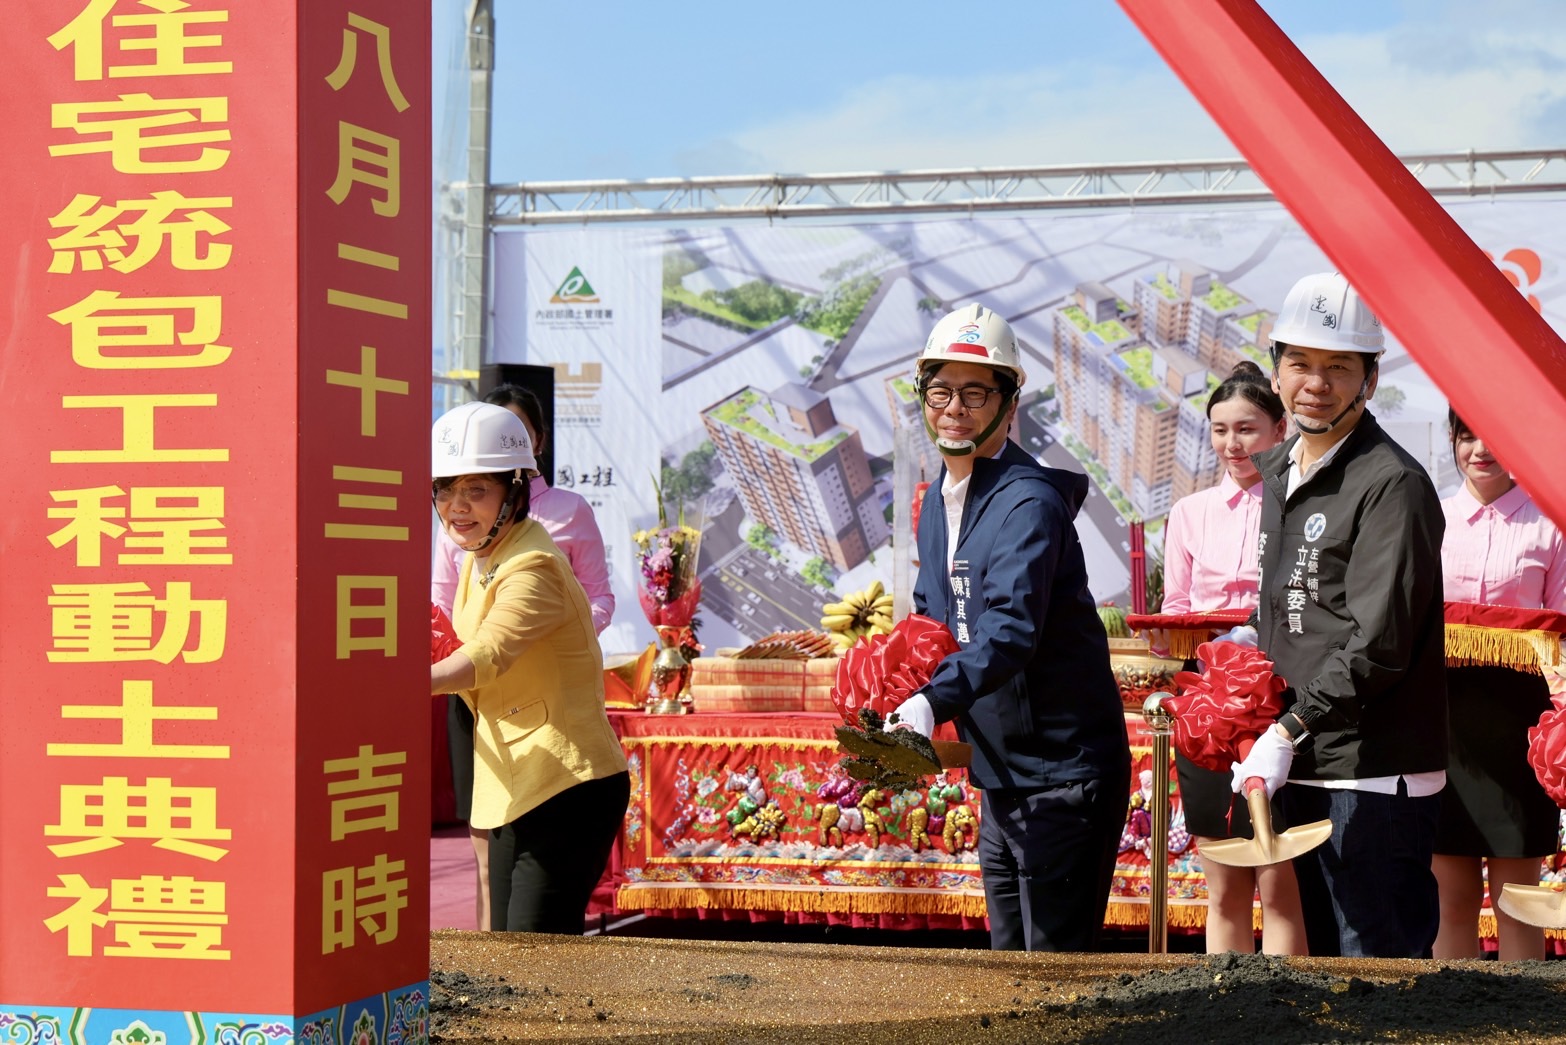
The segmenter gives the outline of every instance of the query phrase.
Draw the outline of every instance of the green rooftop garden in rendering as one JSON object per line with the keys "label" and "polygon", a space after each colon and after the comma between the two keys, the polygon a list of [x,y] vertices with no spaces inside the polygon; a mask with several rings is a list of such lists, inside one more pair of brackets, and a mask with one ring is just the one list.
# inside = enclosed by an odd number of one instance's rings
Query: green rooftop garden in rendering
{"label": "green rooftop garden in rendering", "polygon": [[1208,306],[1216,311],[1222,311],[1240,306],[1247,301],[1216,279],[1211,281],[1209,292],[1202,299]]}
{"label": "green rooftop garden in rendering", "polygon": [[748,388],[713,408],[706,415],[732,428],[742,431],[779,450],[809,462],[813,462],[848,437],[848,432],[842,429],[820,441],[803,444],[793,442],[754,416],[752,412],[757,407],[766,411],[768,418],[776,419],[770,403],[757,391]]}
{"label": "green rooftop garden in rendering", "polygon": [[1170,282],[1165,272],[1160,271],[1148,282],[1168,299],[1172,301],[1178,300],[1180,296],[1178,287]]}
{"label": "green rooftop garden in rendering", "polygon": [[1141,389],[1146,390],[1154,388],[1157,383],[1152,372],[1152,351],[1146,345],[1120,352],[1116,358],[1121,361],[1121,368],[1128,378]]}
{"label": "green rooftop garden in rendering", "polygon": [[1092,323],[1083,309],[1076,305],[1067,305],[1060,309],[1067,319],[1081,331],[1095,335],[1102,344],[1110,345],[1128,339],[1132,336],[1129,330],[1116,318],[1097,323]]}
{"label": "green rooftop garden in rendering", "polygon": [[905,378],[900,377],[892,379],[892,387],[901,400],[905,402],[913,402],[917,399],[913,384]]}
{"label": "green rooftop garden in rendering", "polygon": [[1265,313],[1261,311],[1256,311],[1237,319],[1236,323],[1254,336],[1258,330]]}

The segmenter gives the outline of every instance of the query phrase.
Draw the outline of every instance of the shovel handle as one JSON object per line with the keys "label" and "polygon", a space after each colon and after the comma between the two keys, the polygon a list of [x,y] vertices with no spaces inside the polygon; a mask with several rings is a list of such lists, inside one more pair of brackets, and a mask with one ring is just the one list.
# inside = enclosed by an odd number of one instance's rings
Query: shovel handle
{"label": "shovel handle", "polygon": [[1265,782],[1262,777],[1253,776],[1245,779],[1242,784],[1241,790],[1241,794],[1247,798],[1255,791],[1261,791],[1264,799],[1266,798],[1265,786]]}

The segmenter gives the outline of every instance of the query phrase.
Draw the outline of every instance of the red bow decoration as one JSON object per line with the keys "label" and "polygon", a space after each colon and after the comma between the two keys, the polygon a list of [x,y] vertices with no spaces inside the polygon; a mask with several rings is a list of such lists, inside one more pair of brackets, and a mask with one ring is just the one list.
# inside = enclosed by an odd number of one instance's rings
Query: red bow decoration
{"label": "red bow decoration", "polygon": [[1194,763],[1209,770],[1224,771],[1242,758],[1241,743],[1252,741],[1285,710],[1280,696],[1287,684],[1273,673],[1271,661],[1258,649],[1229,642],[1208,642],[1198,646],[1198,659],[1208,666],[1203,673],[1181,671],[1174,678],[1179,694],[1162,702],[1173,716],[1173,741],[1177,750]]}
{"label": "red bow decoration", "polygon": [[461,641],[456,635],[451,621],[443,609],[432,601],[432,629],[431,664],[438,663],[461,647]]}
{"label": "red bow decoration", "polygon": [[1528,730],[1528,760],[1545,792],[1561,807],[1566,808],[1566,708],[1554,707],[1541,714],[1538,724]]}
{"label": "red bow decoration", "polygon": [[831,696],[832,702],[846,723],[858,727],[858,711],[867,706],[884,717],[926,685],[935,669],[945,657],[961,648],[944,623],[925,616],[912,614],[897,623],[890,634],[872,635],[849,648],[838,665]]}

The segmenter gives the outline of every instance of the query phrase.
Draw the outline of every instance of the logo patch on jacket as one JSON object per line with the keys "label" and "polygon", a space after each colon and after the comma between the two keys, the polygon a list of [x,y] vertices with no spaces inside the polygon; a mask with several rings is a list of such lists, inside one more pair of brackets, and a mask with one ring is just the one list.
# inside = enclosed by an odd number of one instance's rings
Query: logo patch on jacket
{"label": "logo patch on jacket", "polygon": [[1326,527],[1326,520],[1323,513],[1317,512],[1308,517],[1305,523],[1303,532],[1307,541],[1314,542],[1324,534]]}

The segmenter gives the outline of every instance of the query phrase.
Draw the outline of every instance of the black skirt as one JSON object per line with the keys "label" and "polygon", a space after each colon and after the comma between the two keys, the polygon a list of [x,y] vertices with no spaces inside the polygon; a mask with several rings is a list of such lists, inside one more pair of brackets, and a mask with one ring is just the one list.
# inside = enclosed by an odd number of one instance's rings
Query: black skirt
{"label": "black skirt", "polygon": [[1435,852],[1442,855],[1513,858],[1542,857],[1557,851],[1561,811],[1543,790],[1527,760],[1527,731],[1551,705],[1546,682],[1541,676],[1502,667],[1472,666],[1451,668],[1447,671],[1450,733],[1447,784],[1443,791]]}
{"label": "black skirt", "polygon": [[465,823],[470,820],[474,778],[474,716],[462,698],[454,694],[448,694],[447,736],[455,801],[455,816]]}
{"label": "black skirt", "polygon": [[[1215,771],[1201,768],[1176,751],[1176,765],[1186,829],[1193,836],[1216,839],[1236,837],[1252,838],[1253,830],[1247,801],[1231,791],[1232,774],[1228,771]],[[1273,829],[1281,832],[1287,825],[1282,815],[1278,796],[1274,795],[1271,801]]]}

